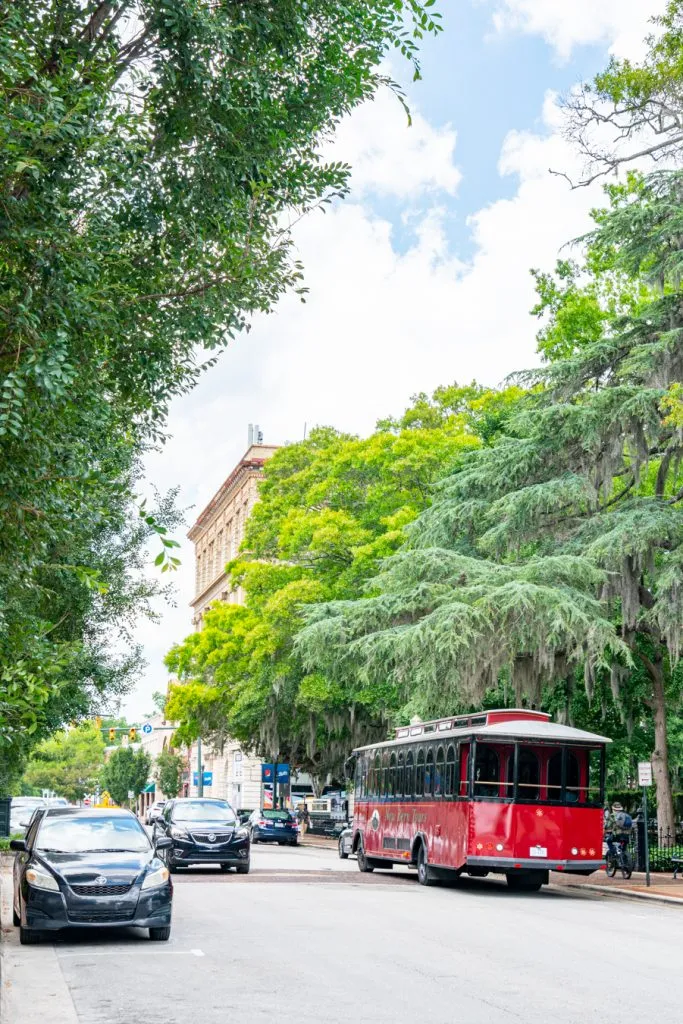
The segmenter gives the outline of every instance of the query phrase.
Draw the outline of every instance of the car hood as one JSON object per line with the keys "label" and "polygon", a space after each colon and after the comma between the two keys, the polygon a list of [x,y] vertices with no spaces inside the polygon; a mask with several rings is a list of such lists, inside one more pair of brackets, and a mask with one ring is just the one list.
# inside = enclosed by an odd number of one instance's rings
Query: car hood
{"label": "car hood", "polygon": [[76,854],[70,853],[59,853],[37,852],[36,857],[49,866],[53,872],[71,884],[91,884],[101,877],[105,877],[110,885],[132,883],[155,857],[154,852],[151,850],[139,853],[127,852],[101,852]]}
{"label": "car hood", "polygon": [[227,822],[224,820],[210,820],[194,821],[178,819],[171,822],[174,826],[185,829],[191,832],[205,832],[214,830],[225,831],[241,827],[235,821]]}

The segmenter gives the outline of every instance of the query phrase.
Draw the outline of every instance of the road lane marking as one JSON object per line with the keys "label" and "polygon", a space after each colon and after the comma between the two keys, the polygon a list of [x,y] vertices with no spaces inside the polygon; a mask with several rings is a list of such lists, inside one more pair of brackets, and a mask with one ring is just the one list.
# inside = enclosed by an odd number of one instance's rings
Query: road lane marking
{"label": "road lane marking", "polygon": [[204,953],[201,949],[183,950],[124,950],[113,948],[115,949],[87,951],[89,950],[83,950],[64,952],[57,951],[57,955],[60,960],[69,957],[82,957],[85,959],[93,957],[106,956],[166,956],[171,955],[184,956],[205,957]]}

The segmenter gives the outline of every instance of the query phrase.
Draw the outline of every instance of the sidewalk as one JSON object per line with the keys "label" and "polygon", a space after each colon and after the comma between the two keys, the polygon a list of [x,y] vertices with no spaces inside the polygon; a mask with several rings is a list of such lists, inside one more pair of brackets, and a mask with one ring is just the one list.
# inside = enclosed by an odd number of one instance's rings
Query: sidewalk
{"label": "sidewalk", "polygon": [[645,873],[635,872],[628,881],[620,877],[609,878],[603,869],[586,877],[555,872],[550,873],[551,884],[562,886],[585,889],[589,891],[619,895],[626,895],[637,898],[651,898],[683,904],[683,878],[673,879],[672,873],[651,873],[651,886],[647,887]]}

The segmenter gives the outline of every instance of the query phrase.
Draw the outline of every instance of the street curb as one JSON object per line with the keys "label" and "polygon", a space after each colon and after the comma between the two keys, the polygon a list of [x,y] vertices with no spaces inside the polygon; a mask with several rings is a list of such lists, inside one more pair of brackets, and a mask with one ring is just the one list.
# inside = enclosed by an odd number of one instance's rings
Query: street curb
{"label": "street curb", "polygon": [[683,899],[678,897],[671,897],[654,893],[646,893],[618,887],[612,887],[588,884],[554,883],[554,887],[560,889],[571,889],[575,891],[587,891],[620,898],[627,897],[633,899],[638,899],[676,905],[683,906]]}

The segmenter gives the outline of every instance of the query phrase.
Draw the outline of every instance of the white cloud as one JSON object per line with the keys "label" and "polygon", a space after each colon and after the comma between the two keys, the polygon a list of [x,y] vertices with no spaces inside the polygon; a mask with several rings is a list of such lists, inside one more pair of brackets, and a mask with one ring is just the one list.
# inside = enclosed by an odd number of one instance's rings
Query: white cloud
{"label": "white cloud", "polygon": [[652,29],[650,18],[663,12],[667,0],[497,0],[493,18],[496,29],[502,32],[513,30],[541,36],[554,47],[561,59],[567,59],[575,46],[591,44],[608,44],[611,52],[619,56],[638,57],[642,50],[643,39]]}
{"label": "white cloud", "polygon": [[[419,124],[416,143],[400,117],[390,123],[382,100],[353,117],[340,134],[340,153],[359,156],[359,179],[352,197],[323,216],[315,214],[298,225],[296,237],[310,292],[305,306],[290,295],[272,316],[258,319],[250,335],[240,338],[193,392],[173,404],[169,425],[173,435],[162,454],[148,460],[148,476],[163,488],[182,482],[181,504],[196,504],[189,521],[210,498],[246,448],[246,424],[258,420],[269,443],[302,438],[305,424],[325,423],[356,432],[369,432],[378,417],[402,411],[411,394],[456,380],[498,384],[509,372],[535,363],[535,323],[527,312],[535,301],[530,266],[553,267],[560,245],[589,228],[588,212],[600,192],[570,191],[564,180],[547,175],[547,166],[570,167],[571,154],[558,134],[509,133],[500,158],[499,173],[519,178],[515,197],[493,202],[470,219],[475,255],[465,264],[448,249],[443,200],[457,185],[452,132]],[[163,653],[191,629],[189,603],[193,581],[191,544],[184,542],[178,608],[165,611],[161,625],[141,624],[139,632],[151,667],[126,705],[134,715],[146,711],[152,690],[164,687]],[[390,224],[364,201],[372,184],[400,197],[406,166],[413,184],[406,198],[422,200],[403,221],[414,233],[410,244],[399,249]],[[543,110],[547,126],[552,127],[558,114],[550,95]],[[383,140],[371,164],[368,155]]]}
{"label": "white cloud", "polygon": [[350,163],[353,167],[351,184],[356,198],[371,191],[381,195],[413,199],[424,193],[440,191],[453,195],[461,179],[461,173],[453,162],[457,135],[448,124],[436,131],[416,109],[411,112],[412,124],[408,129],[407,116],[397,97],[386,87],[378,95],[374,102],[365,104],[341,124],[331,149],[335,156]]}

